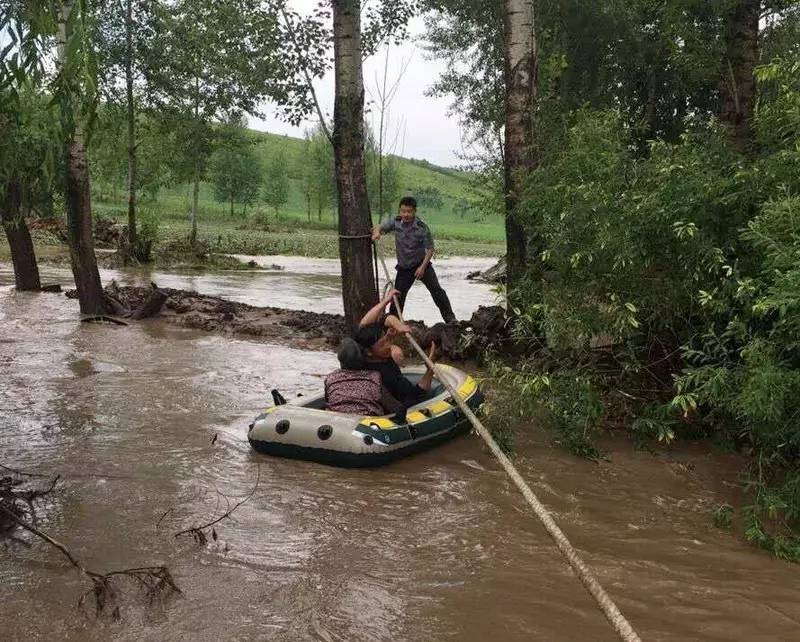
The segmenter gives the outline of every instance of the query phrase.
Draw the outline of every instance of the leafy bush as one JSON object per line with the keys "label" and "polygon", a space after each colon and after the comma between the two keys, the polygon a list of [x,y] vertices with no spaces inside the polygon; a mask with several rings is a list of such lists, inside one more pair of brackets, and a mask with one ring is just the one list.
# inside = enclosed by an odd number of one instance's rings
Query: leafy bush
{"label": "leafy bush", "polygon": [[800,542],[790,534],[800,522],[800,424],[796,421],[800,413],[800,197],[787,197],[765,203],[760,214],[748,223],[741,236],[755,254],[754,263],[758,269],[748,273],[736,269],[720,280],[718,287],[703,296],[703,304],[711,310],[708,327],[685,347],[684,352],[688,367],[676,382],[678,395],[673,401],[683,398],[694,408],[702,409],[708,420],[730,431],[733,437],[756,455],[748,481],[755,500],[747,515],[748,537],[784,556],[800,559]]}
{"label": "leafy bush", "polygon": [[544,148],[541,168],[531,175],[522,208],[543,238],[544,278],[522,283],[509,299],[515,302],[517,340],[525,346],[525,357],[495,370],[516,411],[544,413],[561,443],[579,455],[598,457],[591,438],[601,426],[623,425],[638,439],[667,443],[686,434],[706,434],[729,441],[753,456],[746,478],[753,502],[743,513],[746,537],[784,558],[800,560],[800,276],[800,80],[797,64],[780,61],[759,71],[763,94],[757,110],[758,153],[749,159],[729,147],[726,134],[715,122],[688,122],[686,132],[674,143],[654,141],[643,154],[637,135],[617,112],[582,110],[573,115],[557,146]]}

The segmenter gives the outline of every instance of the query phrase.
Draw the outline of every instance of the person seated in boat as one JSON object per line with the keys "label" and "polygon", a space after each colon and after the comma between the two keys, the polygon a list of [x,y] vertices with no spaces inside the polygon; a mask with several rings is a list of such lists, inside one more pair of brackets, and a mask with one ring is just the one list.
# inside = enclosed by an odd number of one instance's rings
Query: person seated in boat
{"label": "person seated in boat", "polygon": [[[400,367],[403,362],[403,351],[392,342],[398,335],[411,333],[411,327],[404,323],[397,316],[385,314],[385,309],[398,294],[398,290],[390,290],[362,319],[353,337],[365,352],[364,368],[379,373],[384,387],[399,406],[406,408],[425,399],[431,387],[434,373],[429,366],[416,385],[403,375]],[[434,363],[437,358],[437,348],[435,342],[431,342],[428,356]],[[388,407],[389,412],[394,412],[398,408]],[[385,401],[384,406],[392,406]]]}
{"label": "person seated in boat", "polygon": [[337,354],[341,367],[327,376],[324,383],[326,406],[327,410],[364,416],[380,416],[386,414],[382,401],[383,392],[380,372],[364,368],[365,358],[363,349],[352,338],[347,338],[342,341]]}

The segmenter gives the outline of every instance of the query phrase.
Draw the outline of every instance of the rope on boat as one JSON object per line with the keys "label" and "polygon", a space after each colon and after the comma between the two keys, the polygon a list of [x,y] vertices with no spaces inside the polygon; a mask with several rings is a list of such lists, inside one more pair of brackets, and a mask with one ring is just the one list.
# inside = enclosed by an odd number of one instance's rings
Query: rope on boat
{"label": "rope on boat", "polygon": [[[465,416],[469,419],[476,431],[483,439],[522,494],[586,589],[590,593],[622,641],[627,642],[642,642],[639,636],[581,558],[558,525],[510,460],[502,451],[492,436],[453,387],[411,335],[405,335],[408,340],[427,366],[431,368],[439,381],[444,385]],[[382,255],[378,253],[388,283],[394,283]],[[403,317],[398,298],[394,296],[394,303],[402,322]]]}

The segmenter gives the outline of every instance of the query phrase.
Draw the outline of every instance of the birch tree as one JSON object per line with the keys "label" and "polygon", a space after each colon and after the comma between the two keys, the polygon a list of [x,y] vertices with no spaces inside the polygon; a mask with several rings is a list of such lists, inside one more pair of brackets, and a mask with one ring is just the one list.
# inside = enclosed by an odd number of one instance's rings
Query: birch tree
{"label": "birch tree", "polygon": [[761,7],[761,0],[738,0],[728,17],[726,37],[726,52],[722,67],[720,87],[720,120],[729,127],[731,143],[740,151],[745,151],[751,145],[753,136],[753,117],[756,99],[756,82],[754,71],[759,55],[759,22]]}
{"label": "birch tree", "polygon": [[57,62],[58,72],[55,95],[59,104],[64,138],[65,192],[67,215],[67,227],[71,264],[81,312],[85,314],[102,315],[107,312],[107,305],[99,274],[94,247],[88,157],[86,149],[86,129],[96,107],[96,70],[94,57],[87,35],[90,22],[89,9],[85,0],[64,0],[60,3],[57,21]]}
{"label": "birch tree", "polygon": [[536,46],[534,28],[534,8],[532,0],[505,0],[505,133],[504,154],[507,260],[507,277],[509,286],[513,287],[517,283],[528,256],[528,231],[521,223],[518,205],[525,178],[535,165],[532,153],[533,139],[533,113],[536,95]]}

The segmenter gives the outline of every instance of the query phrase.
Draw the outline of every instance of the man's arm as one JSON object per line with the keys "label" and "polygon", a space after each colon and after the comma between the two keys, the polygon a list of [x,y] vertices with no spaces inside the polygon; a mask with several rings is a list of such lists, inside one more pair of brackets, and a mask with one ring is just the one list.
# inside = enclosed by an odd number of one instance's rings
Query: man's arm
{"label": "man's arm", "polygon": [[420,265],[415,272],[415,279],[422,279],[429,264],[431,260],[433,253],[433,249],[427,249],[423,261]]}
{"label": "man's arm", "polygon": [[384,313],[387,306],[391,303],[394,296],[399,296],[399,291],[395,289],[391,289],[386,294],[377,304],[366,313],[359,323],[359,327],[363,327],[370,324],[379,322],[381,317]]}
{"label": "man's arm", "polygon": [[373,241],[377,241],[383,234],[393,232],[395,229],[395,218],[391,218],[374,227],[372,234]]}
{"label": "man's arm", "polygon": [[[425,391],[430,391],[431,386],[434,375],[434,371],[429,365],[425,373],[418,383],[419,388]],[[434,363],[438,360],[437,350],[436,342],[431,342],[431,344],[428,355],[430,360]]]}
{"label": "man's arm", "polygon": [[386,316],[385,325],[388,329],[393,331],[399,334],[404,334],[411,333],[412,331],[411,327],[405,323],[400,320],[397,316],[393,315]]}
{"label": "man's arm", "polygon": [[415,272],[415,279],[422,279],[432,258],[435,247],[431,231],[429,227],[425,226],[425,230],[424,247],[426,251],[423,261]]}

